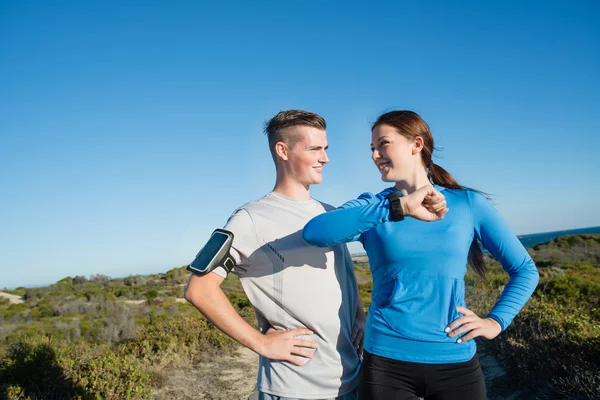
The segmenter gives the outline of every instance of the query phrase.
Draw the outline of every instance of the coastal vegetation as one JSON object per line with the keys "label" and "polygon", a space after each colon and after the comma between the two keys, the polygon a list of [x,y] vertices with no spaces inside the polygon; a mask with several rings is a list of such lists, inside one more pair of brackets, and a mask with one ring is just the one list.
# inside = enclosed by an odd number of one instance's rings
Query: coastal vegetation
{"label": "coastal vegetation", "polygon": [[[496,385],[509,391],[520,390],[525,398],[556,399],[597,399],[600,392],[600,314],[599,310],[600,294],[600,234],[563,236],[528,249],[540,272],[540,282],[532,298],[506,331],[494,340],[478,342],[481,346],[502,361],[508,374]],[[467,300],[471,308],[485,315],[500,294],[509,279],[495,260],[488,260],[490,269],[487,282],[477,278],[471,270],[467,273]]]}
{"label": "coastal vegetation", "polygon": [[[148,398],[163,385],[168,371],[215,357],[217,353],[231,353],[236,347],[235,343],[220,332],[182,299],[189,274],[182,266],[162,274],[112,279],[103,275],[67,277],[52,285],[41,288],[21,288],[3,291],[22,297],[23,302],[16,304],[0,297],[0,399],[137,399]],[[493,382],[491,389],[498,393],[522,393],[524,398],[558,398],[593,399],[600,391],[600,234],[564,236],[528,249],[540,271],[541,280],[532,298],[506,331],[493,341],[479,341],[480,348],[496,356],[505,366],[506,375]],[[508,276],[494,259],[487,256],[489,272],[485,281],[470,270],[466,273],[468,306],[481,315],[488,312],[508,281]],[[254,312],[236,277],[230,274],[222,286],[233,305],[248,322],[255,324]],[[367,259],[354,261],[361,298],[366,310],[370,304],[372,285]]]}

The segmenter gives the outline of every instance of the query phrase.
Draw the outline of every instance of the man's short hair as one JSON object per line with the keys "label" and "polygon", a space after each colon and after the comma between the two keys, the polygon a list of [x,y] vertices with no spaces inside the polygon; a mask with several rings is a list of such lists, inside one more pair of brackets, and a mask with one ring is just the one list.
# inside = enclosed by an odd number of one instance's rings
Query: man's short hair
{"label": "man's short hair", "polygon": [[300,135],[295,134],[294,130],[289,128],[297,126],[305,126],[317,128],[322,130],[326,130],[326,122],[322,117],[314,113],[302,110],[288,110],[280,112],[271,119],[265,123],[264,131],[268,138],[269,148],[276,165],[277,165],[277,155],[275,149],[275,143],[282,142],[291,148],[301,139]]}

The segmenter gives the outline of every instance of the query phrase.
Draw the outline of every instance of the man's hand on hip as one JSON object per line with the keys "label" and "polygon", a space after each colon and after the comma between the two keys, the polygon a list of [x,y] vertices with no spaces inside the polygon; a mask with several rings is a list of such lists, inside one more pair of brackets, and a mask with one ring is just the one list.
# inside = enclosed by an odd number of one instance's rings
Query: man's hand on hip
{"label": "man's hand on hip", "polygon": [[363,353],[364,335],[366,323],[366,316],[361,304],[357,309],[356,316],[354,325],[352,329],[351,338],[353,345],[357,352],[360,357],[362,357]]}
{"label": "man's hand on hip", "polygon": [[298,356],[311,359],[315,351],[307,349],[317,349],[318,345],[314,341],[297,338],[297,336],[306,335],[311,335],[314,333],[308,329],[303,328],[284,331],[279,331],[271,327],[263,336],[262,344],[258,352],[262,356],[269,359],[276,360],[288,361],[301,367],[304,363]]}

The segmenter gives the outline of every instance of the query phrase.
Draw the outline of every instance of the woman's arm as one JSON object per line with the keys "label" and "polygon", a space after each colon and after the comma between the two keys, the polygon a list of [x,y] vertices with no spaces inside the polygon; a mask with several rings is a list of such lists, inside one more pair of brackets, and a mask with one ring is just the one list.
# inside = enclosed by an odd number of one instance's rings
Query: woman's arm
{"label": "woman's arm", "polygon": [[302,235],[304,240],[313,246],[326,247],[343,242],[349,242],[359,240],[360,235],[380,223],[386,222],[390,220],[390,209],[388,200],[384,197],[379,197],[371,193],[363,193],[356,199],[348,201],[336,209],[319,215],[310,220],[304,228]]}
{"label": "woman's arm", "polygon": [[476,235],[486,249],[497,258],[505,271],[509,274],[510,278],[499,299],[488,315],[500,324],[502,331],[506,329],[531,296],[539,281],[539,274],[532,259],[527,251],[499,213],[484,196],[475,192],[467,192],[471,202],[474,228]]}
{"label": "woman's arm", "polygon": [[303,229],[303,239],[308,243],[315,246],[325,247],[342,242],[361,240],[363,233],[380,224],[390,221],[400,221],[405,217],[410,217],[424,221],[434,221],[442,219],[447,211],[445,197],[431,185],[426,185],[407,195],[395,200],[396,207],[391,209],[390,202],[386,197],[395,190],[387,189],[376,195],[369,193],[364,193],[355,200],[348,201],[337,209],[317,216],[310,221]]}

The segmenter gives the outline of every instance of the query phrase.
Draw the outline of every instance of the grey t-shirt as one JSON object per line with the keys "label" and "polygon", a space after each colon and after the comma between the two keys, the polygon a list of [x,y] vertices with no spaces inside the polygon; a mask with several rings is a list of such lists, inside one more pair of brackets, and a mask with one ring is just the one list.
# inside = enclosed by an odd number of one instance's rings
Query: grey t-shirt
{"label": "grey t-shirt", "polygon": [[[227,222],[225,229],[233,232],[234,238],[231,252],[237,264],[233,272],[238,275],[245,292],[255,308],[260,332],[264,332],[270,327],[282,330],[309,328],[314,332],[311,339],[317,342],[318,348],[311,359],[305,359],[304,366],[297,366],[289,362],[270,360],[260,356],[258,376],[258,387],[260,391],[280,396],[311,399],[336,397],[353,390],[358,384],[360,360],[350,338],[357,308],[358,295],[352,260],[345,244],[324,248],[313,247],[304,242],[301,233],[304,226],[312,217],[334,208],[314,200],[298,201],[272,192],[262,198],[249,203],[236,210]],[[219,268],[214,271],[224,277],[225,271]]]}

